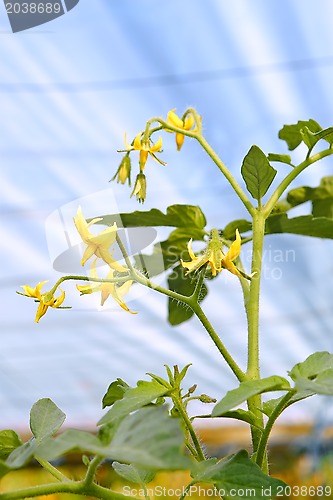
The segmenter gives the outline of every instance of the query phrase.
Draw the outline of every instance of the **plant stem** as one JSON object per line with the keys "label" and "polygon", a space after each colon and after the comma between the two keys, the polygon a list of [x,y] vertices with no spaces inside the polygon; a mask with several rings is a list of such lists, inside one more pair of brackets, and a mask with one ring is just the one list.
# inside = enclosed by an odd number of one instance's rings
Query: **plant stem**
{"label": "plant stem", "polygon": [[314,155],[308,158],[301,163],[292,170],[281,182],[277,187],[263,208],[267,219],[268,216],[283,193],[295,178],[306,168],[310,165],[320,160],[325,157],[333,154],[333,149],[329,148]]}
{"label": "plant stem", "polygon": [[36,456],[35,458],[38,463],[54,477],[60,481],[61,482],[68,482],[70,481],[68,477],[63,474],[56,468],[47,461]]}
{"label": "plant stem", "polygon": [[[265,218],[262,212],[258,209],[253,217],[253,238],[252,261],[252,267],[251,272],[256,273],[251,280],[248,301],[246,310],[248,319],[248,357],[247,376],[249,380],[255,380],[260,379],[259,350],[259,309],[260,287],[263,243],[265,223]],[[258,428],[263,427],[264,423],[262,414],[260,410],[262,404],[261,395],[257,395],[248,399],[248,408],[256,417]],[[261,436],[261,432],[256,426],[251,426],[253,452],[256,452]]]}
{"label": "plant stem", "polygon": [[213,341],[219,351],[237,378],[241,382],[247,380],[245,373],[244,373],[230,354],[213,327],[206,316],[201,307],[197,302],[191,302],[189,304],[193,311],[200,321]]}
{"label": "plant stem", "polygon": [[255,211],[254,207],[249,199],[246,194],[232,175],[231,173],[210,145],[202,135],[201,132],[201,123],[195,110],[190,108],[186,111],[193,113],[196,119],[199,126],[198,131],[188,130],[181,128],[176,127],[157,117],[151,120],[147,123],[155,121],[161,124],[162,127],[170,131],[177,132],[189,137],[195,138],[210,157],[217,166],[228,181],[250,214],[253,215]]}
{"label": "plant stem", "polygon": [[70,481],[66,483],[55,483],[24,488],[15,491],[0,493],[0,500],[21,500],[25,498],[31,498],[39,496],[44,496],[62,493],[75,494],[85,496],[89,496],[93,498],[105,500],[126,500],[129,498],[125,495],[102,487],[94,483],[88,486],[87,487],[83,481],[76,482],[74,481]]}
{"label": "plant stem", "polygon": [[255,212],[255,209],[246,194],[232,175],[228,168],[225,165],[206,140],[203,136],[199,135],[196,138],[199,143],[210,157],[217,166],[228,181],[244,205],[248,212],[253,216]]}
{"label": "plant stem", "polygon": [[181,416],[190,435],[195,449],[195,454],[198,461],[203,461],[205,460],[205,456],[199,442],[198,438],[194,429],[191,421],[187,414],[187,413],[184,408],[181,401],[178,400],[178,398],[173,398],[173,402],[178,411]]}
{"label": "plant stem", "polygon": [[85,485],[88,486],[92,484],[94,480],[96,472],[97,469],[104,459],[105,458],[98,456],[100,455],[96,455],[91,461],[88,467],[88,469],[85,477],[84,480]]}
{"label": "plant stem", "polygon": [[295,390],[287,393],[281,400],[272,413],[268,420],[263,432],[258,446],[256,458],[256,462],[259,467],[262,467],[263,461],[264,461],[267,448],[268,439],[273,426],[275,422],[279,416],[286,407],[286,406],[289,401],[297,391]]}

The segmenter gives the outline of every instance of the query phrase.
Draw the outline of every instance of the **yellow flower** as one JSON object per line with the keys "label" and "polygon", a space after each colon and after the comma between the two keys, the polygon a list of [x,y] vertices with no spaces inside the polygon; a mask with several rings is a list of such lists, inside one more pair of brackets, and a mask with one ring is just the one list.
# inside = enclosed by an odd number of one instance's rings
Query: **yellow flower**
{"label": "yellow flower", "polygon": [[[110,294],[113,298],[123,309],[132,314],[136,314],[137,313],[130,310],[122,299],[124,295],[128,292],[132,284],[132,280],[129,280],[122,284],[123,285],[118,286],[116,282],[103,282],[84,286],[76,285],[81,294],[88,294],[96,292],[101,292],[101,305],[103,306],[106,301],[109,298]],[[96,269],[96,258],[91,266],[90,277],[98,280]],[[114,279],[114,270],[111,268],[106,278],[107,279]]]}
{"label": "yellow flower", "polygon": [[[193,125],[195,125],[195,120],[193,114],[189,114],[183,119],[179,118],[177,114],[175,113],[175,109],[172,110],[167,113],[167,123],[173,126],[187,131],[191,130],[193,132],[197,132],[197,127]],[[182,146],[184,142],[185,137],[183,133],[177,131],[176,136],[176,140],[177,150],[180,151]]]}
{"label": "yellow flower", "polygon": [[149,154],[159,163],[163,165],[167,164],[156,157],[155,153],[162,151],[162,140],[161,136],[153,146],[150,139],[144,141],[142,137],[142,132],[140,132],[135,138],[133,142],[133,146],[127,143],[125,135],[125,144],[128,151],[136,150],[140,151],[139,162],[140,167],[140,171],[143,171]]}
{"label": "yellow flower", "polygon": [[206,264],[210,265],[213,276],[216,276],[217,272],[221,272],[224,268],[233,274],[240,277],[245,277],[244,273],[241,273],[234,264],[233,261],[239,256],[241,247],[241,238],[238,229],[236,229],[236,238],[225,255],[222,250],[222,243],[218,235],[217,229],[212,231],[212,238],[208,245],[204,255],[200,256],[195,255],[192,249],[192,238],[188,244],[188,251],[192,260],[189,262],[185,262],[181,261],[182,266],[188,269],[188,273],[198,270],[201,267]]}
{"label": "yellow flower", "polygon": [[141,203],[145,202],[146,196],[146,178],[144,174],[140,172],[137,176],[134,188],[131,194],[131,197],[136,194],[136,199]]}
{"label": "yellow flower", "polygon": [[57,308],[61,306],[65,299],[65,291],[60,291],[62,292],[60,296],[56,298],[49,292],[42,294],[41,289],[47,281],[43,281],[38,284],[35,288],[33,288],[27,285],[22,286],[25,293],[23,295],[28,297],[38,299],[39,303],[36,315],[35,320],[38,323],[41,317],[44,316],[47,311],[48,307]]}
{"label": "yellow flower", "polygon": [[123,272],[127,271],[127,269],[121,265],[115,260],[113,259],[109,250],[110,246],[116,241],[117,227],[116,222],[114,224],[97,235],[91,233],[88,228],[93,224],[103,219],[100,218],[95,218],[88,223],[83,216],[80,205],[77,214],[74,220],[75,225],[83,241],[87,245],[81,261],[82,267],[88,259],[93,255],[103,259],[109,266],[118,271]]}

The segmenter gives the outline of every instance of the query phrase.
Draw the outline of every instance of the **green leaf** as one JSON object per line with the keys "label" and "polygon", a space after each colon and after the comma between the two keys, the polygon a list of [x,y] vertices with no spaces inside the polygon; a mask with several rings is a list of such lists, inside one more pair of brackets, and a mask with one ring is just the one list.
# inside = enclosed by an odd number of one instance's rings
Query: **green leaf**
{"label": "green leaf", "polygon": [[11,453],[7,459],[6,463],[10,468],[15,469],[22,467],[31,460],[35,452],[37,445],[36,440],[33,438],[27,442],[23,444],[17,448]]}
{"label": "green leaf", "polygon": [[268,160],[271,162],[279,162],[287,164],[292,165],[292,161],[290,155],[283,154],[279,154],[269,153],[268,156]]}
{"label": "green leaf", "polygon": [[314,188],[305,186],[293,189],[287,194],[287,201],[291,206],[296,206],[309,201],[312,201],[312,213],[314,217],[324,217],[333,219],[333,176],[328,176],[321,179],[319,186]]}
{"label": "green leaf", "polygon": [[166,408],[162,406],[152,406],[154,407],[141,408],[134,413],[124,418],[116,429],[111,443],[106,445],[95,436],[87,432],[74,430],[67,430],[58,437],[45,440],[38,449],[38,456],[50,461],[71,451],[77,451],[94,454],[123,463],[130,463],[142,468],[166,470],[188,469],[191,463],[189,459],[183,455],[183,445],[184,437],[178,420],[169,416]]}
{"label": "green leaf", "polygon": [[235,239],[235,235],[236,229],[238,229],[240,233],[248,232],[248,231],[252,230],[252,223],[244,219],[240,219],[242,220],[236,220],[229,223],[223,230],[223,238],[231,240]]}
{"label": "green leaf", "polygon": [[122,399],[114,402],[112,407],[102,418],[97,424],[100,425],[111,422],[115,419],[121,418],[138,409],[152,402],[156,399],[166,394],[170,390],[155,380],[151,381],[138,381],[137,387],[128,389],[124,394]]}
{"label": "green leaf", "polygon": [[307,133],[302,132],[305,128],[309,131],[314,133],[322,131],[322,129],[319,124],[314,120],[311,119],[307,121],[298,121],[297,124],[285,125],[283,127],[279,132],[278,137],[283,140],[287,141],[288,149],[293,151],[303,140],[308,141],[308,147],[311,147],[310,140]]}
{"label": "green leaf", "polygon": [[[173,269],[173,271],[168,278],[168,288],[186,296],[190,296],[194,291],[196,284],[196,280],[191,276],[185,274],[185,269],[180,265]],[[173,299],[169,298],[168,301],[168,320],[171,325],[174,326],[178,325],[190,319],[194,313],[190,308],[182,303],[179,303]],[[204,282],[201,288],[199,299],[199,303],[207,296],[208,290]]]}
{"label": "green leaf", "polygon": [[286,485],[283,481],[266,475],[261,470],[249,457],[247,451],[242,450],[235,454],[218,461],[214,458],[199,463],[196,468],[192,476],[195,482],[213,483],[222,498],[232,498],[236,500],[243,500],[247,498],[258,500],[266,498],[274,498],[280,491],[281,493]]}
{"label": "green leaf", "polygon": [[106,393],[103,398],[102,403],[102,407],[103,409],[108,406],[112,406],[117,400],[121,400],[123,397],[125,393],[130,387],[129,385],[120,378],[117,378],[115,382],[114,380],[109,386]]}
{"label": "green leaf", "polygon": [[238,388],[228,391],[222,400],[217,403],[212,412],[212,416],[216,417],[221,415],[237,406],[253,396],[266,392],[284,390],[290,390],[290,385],[288,381],[282,377],[278,376],[271,376],[266,378],[258,380],[252,380],[241,383]]}
{"label": "green leaf", "polygon": [[183,449],[184,437],[179,420],[169,416],[166,408],[162,406],[143,408],[132,414],[122,421],[111,443],[112,455],[117,461],[133,463],[139,466],[155,469],[169,469],[174,470],[188,468],[190,464],[190,460],[183,455]]}
{"label": "green leaf", "polygon": [[233,410],[227,411],[220,415],[218,416],[221,417],[226,418],[230,418],[246,422],[252,426],[258,427],[257,426],[257,424],[255,415],[250,411],[241,409],[236,409],[238,410]]}
{"label": "green leaf", "polygon": [[333,368],[333,354],[326,351],[322,351],[311,354],[305,361],[296,364],[288,373],[291,378],[295,381],[299,378],[303,378],[314,379],[322,372]]}
{"label": "green leaf", "polygon": [[13,450],[17,448],[23,444],[20,438],[15,431],[11,430],[2,430],[0,433],[0,460],[6,459],[12,452]]}
{"label": "green leaf", "polygon": [[199,206],[175,204],[168,207],[166,213],[166,214],[157,209],[152,209],[148,211],[137,211],[130,213],[124,213],[108,215],[104,215],[98,223],[112,226],[115,220],[121,220],[123,227],[136,227],[159,226],[165,226],[182,227],[186,228],[191,226],[202,229],[206,226],[206,218]]}
{"label": "green leaf", "polygon": [[304,203],[308,201],[312,200],[314,188],[306,186],[302,186],[302,187],[295,188],[288,192],[287,197],[287,202],[294,207]]}
{"label": "green leaf", "polygon": [[79,430],[68,429],[56,437],[54,438],[50,437],[44,440],[39,446],[37,452],[39,457],[49,461],[51,461],[70,452],[74,451],[95,454],[100,454],[103,456],[108,457],[103,452],[110,448],[96,436],[88,432]]}
{"label": "green leaf", "polygon": [[264,196],[274,179],[277,172],[270,164],[266,156],[258,146],[254,145],[250,149],[248,153],[244,158],[241,170],[242,175],[248,190],[254,199],[260,200]]}
{"label": "green leaf", "polygon": [[321,130],[313,135],[316,137],[317,141],[321,139],[325,140],[327,142],[331,145],[333,144],[333,127],[329,127],[329,128]]}
{"label": "green leaf", "polygon": [[280,214],[274,214],[268,217],[265,228],[265,234],[288,233],[316,237],[333,239],[333,220],[325,217],[318,217],[316,218],[311,215],[302,216],[291,218],[289,218],[285,212]]}
{"label": "green leaf", "polygon": [[[270,417],[278,404],[279,404],[284,397],[284,396],[279,397],[281,398],[272,399],[264,402],[263,405],[262,411],[266,416]],[[287,403],[285,407],[285,409],[289,407],[290,405],[314,395],[314,393],[310,391],[300,391],[293,395]]]}
{"label": "green leaf", "polygon": [[12,470],[3,460],[0,460],[0,479]]}
{"label": "green leaf", "polygon": [[325,351],[323,352],[318,352],[311,355],[303,362],[296,364],[289,373],[290,376],[295,383],[295,388],[302,392],[307,391],[313,394],[333,395],[333,355]]}
{"label": "green leaf", "polygon": [[133,465],[122,464],[116,461],[111,464],[116,473],[126,480],[131,482],[141,484],[139,485],[144,485],[148,483],[154,479],[156,472],[154,471],[143,469],[138,468]]}
{"label": "green leaf", "polygon": [[44,439],[55,434],[62,425],[65,420],[66,416],[49,398],[44,398],[35,403],[32,408],[30,414],[30,427],[32,432],[38,443],[40,443]]}

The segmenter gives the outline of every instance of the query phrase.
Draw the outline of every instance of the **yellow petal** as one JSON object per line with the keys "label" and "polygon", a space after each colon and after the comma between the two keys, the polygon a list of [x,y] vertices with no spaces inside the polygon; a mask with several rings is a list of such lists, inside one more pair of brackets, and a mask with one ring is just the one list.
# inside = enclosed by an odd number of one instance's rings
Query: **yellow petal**
{"label": "yellow petal", "polygon": [[88,229],[88,225],[82,213],[81,207],[79,205],[78,209],[77,214],[74,218],[74,222],[77,229],[83,241],[86,242],[90,235],[91,234]]}
{"label": "yellow petal", "polygon": [[194,118],[192,114],[190,114],[186,116],[184,126],[183,128],[186,130],[190,130],[193,126],[195,123],[195,122]]}
{"label": "yellow petal", "polygon": [[124,142],[127,150],[132,150],[133,148],[133,146],[127,142],[126,131],[124,134]]}
{"label": "yellow petal", "polygon": [[39,304],[36,315],[35,319],[35,323],[36,321],[38,323],[42,316],[44,316],[47,311],[47,310],[49,306],[44,304],[42,301]]}
{"label": "yellow petal", "polygon": [[234,262],[228,261],[223,261],[222,265],[223,265],[224,269],[225,268],[231,273],[239,277],[242,277],[242,274],[241,274],[233,263]]}
{"label": "yellow petal", "polygon": [[57,308],[64,302],[65,298],[65,292],[61,290],[61,295],[55,299],[54,304],[50,307]]}
{"label": "yellow petal", "polygon": [[111,253],[102,247],[98,249],[98,256],[113,269],[118,271],[121,272],[127,272],[129,269],[125,267],[112,258]]}
{"label": "yellow petal", "polygon": [[196,257],[192,249],[192,240],[193,242],[192,237],[189,241],[187,246],[189,255],[192,260],[197,258]]}
{"label": "yellow petal", "polygon": [[97,248],[95,245],[88,245],[88,246],[85,250],[81,261],[81,265],[84,266],[84,265],[88,259],[92,257],[94,254]]}
{"label": "yellow petal", "polygon": [[24,291],[26,296],[33,298],[40,298],[40,293],[42,286],[48,282],[48,280],[45,281],[41,282],[34,288],[31,287],[27,285],[21,286],[21,289],[22,287]]}
{"label": "yellow petal", "polygon": [[109,248],[114,242],[116,238],[117,230],[118,229],[116,223],[104,230],[100,233],[96,235],[91,235],[88,242],[97,246],[103,245],[104,247]]}
{"label": "yellow petal", "polygon": [[139,150],[142,149],[142,145],[141,140],[142,132],[139,132],[135,138],[134,140],[133,147],[135,150]]}
{"label": "yellow petal", "polygon": [[161,150],[162,146],[162,137],[160,136],[156,143],[152,146],[150,147],[150,151],[153,152],[159,152]]}
{"label": "yellow petal", "polygon": [[224,260],[228,262],[228,261],[232,261],[238,257],[240,253],[241,245],[241,238],[238,229],[236,229],[236,238],[235,240],[230,247],[229,251],[228,251]]}
{"label": "yellow petal", "polygon": [[175,111],[176,107],[175,109],[168,112],[167,117],[167,122],[173,126],[175,127],[182,128],[183,128],[183,122],[174,111]]}

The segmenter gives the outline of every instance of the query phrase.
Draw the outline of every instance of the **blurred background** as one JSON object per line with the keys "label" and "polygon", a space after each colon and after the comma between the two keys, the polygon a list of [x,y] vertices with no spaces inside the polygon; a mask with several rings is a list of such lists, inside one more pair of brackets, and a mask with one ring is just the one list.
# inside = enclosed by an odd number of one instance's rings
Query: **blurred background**
{"label": "blurred background", "polygon": [[[148,196],[143,208],[138,205],[127,186],[109,182],[117,170],[121,157],[116,150],[124,148],[124,131],[130,141],[152,116],[163,117],[174,107],[180,115],[189,106],[194,106],[202,117],[205,136],[241,183],[240,168],[244,156],[255,143],[266,153],[287,153],[287,146],[276,135],[283,125],[313,118],[324,128],[333,125],[333,3],[329,0],[316,3],[309,0],[234,0],[230,3],[217,0],[121,0],[81,0],[70,12],[44,25],[12,34],[4,5],[0,4],[0,58],[1,251],[1,272],[0,427],[27,431],[30,407],[39,397],[50,397],[67,415],[68,425],[92,429],[102,414],[101,400],[110,382],[119,376],[132,386],[149,371],[164,376],[164,365],[193,363],[188,373],[187,388],[196,382],[199,390],[219,399],[237,384],[195,318],[175,328],[167,324],[167,300],[152,291],[134,292],[127,305],[140,314],[130,315],[110,302],[101,310],[91,297],[79,298],[73,283],[64,285],[71,310],[50,310],[38,325],[34,322],[35,303],[14,293],[23,285],[55,280],[78,265],[74,259],[55,266],[56,258],[79,242],[65,237],[65,231],[75,233],[72,219],[80,204],[85,217],[156,207],[163,211],[172,203],[198,204],[207,216],[208,226],[223,227],[231,220],[247,216],[215,166],[194,141],[186,139],[181,154],[176,151],[173,135],[164,136],[164,167],[150,160],[147,166]],[[333,316],[332,241],[277,234],[266,239],[262,293],[261,345],[262,375],[286,375],[287,370],[316,350],[333,350],[332,320]],[[245,364],[245,320],[237,278],[213,282],[204,308],[240,365]],[[305,445],[311,447],[333,421],[333,401],[320,396],[290,408],[281,419],[285,425],[310,425],[316,434]],[[317,186],[321,177],[332,173],[331,157],[305,172],[293,186],[306,185]],[[288,167],[280,164],[276,181],[288,172]],[[305,157],[302,148],[292,156],[299,162]]]}

